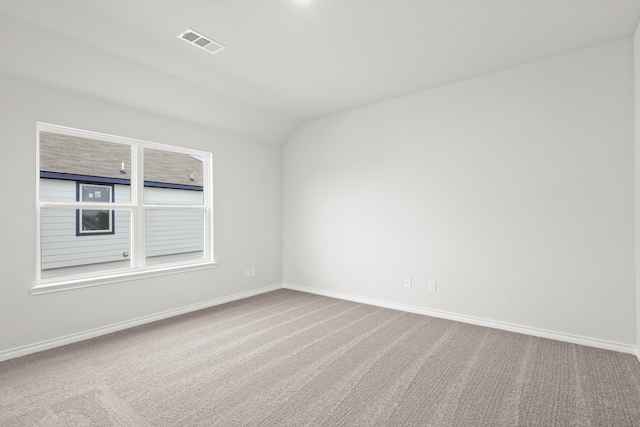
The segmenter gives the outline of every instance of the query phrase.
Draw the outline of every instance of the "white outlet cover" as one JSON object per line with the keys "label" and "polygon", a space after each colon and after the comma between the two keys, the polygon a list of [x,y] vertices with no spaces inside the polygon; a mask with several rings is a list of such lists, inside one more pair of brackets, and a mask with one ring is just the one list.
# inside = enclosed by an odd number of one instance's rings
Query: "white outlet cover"
{"label": "white outlet cover", "polygon": [[432,292],[435,292],[436,290],[436,281],[434,280],[429,280],[428,283],[428,290]]}
{"label": "white outlet cover", "polygon": [[405,277],[404,280],[404,286],[408,288],[412,287],[411,286],[411,278],[409,277]]}

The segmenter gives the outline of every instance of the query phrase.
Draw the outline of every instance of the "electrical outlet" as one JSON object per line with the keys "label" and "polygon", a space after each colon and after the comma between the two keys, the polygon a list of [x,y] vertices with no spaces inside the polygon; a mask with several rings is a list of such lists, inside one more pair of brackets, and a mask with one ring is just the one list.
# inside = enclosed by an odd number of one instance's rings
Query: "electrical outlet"
{"label": "electrical outlet", "polygon": [[404,287],[411,288],[411,277],[405,277],[404,280]]}
{"label": "electrical outlet", "polygon": [[436,281],[434,280],[429,280],[428,283],[428,291],[435,292],[436,292]]}

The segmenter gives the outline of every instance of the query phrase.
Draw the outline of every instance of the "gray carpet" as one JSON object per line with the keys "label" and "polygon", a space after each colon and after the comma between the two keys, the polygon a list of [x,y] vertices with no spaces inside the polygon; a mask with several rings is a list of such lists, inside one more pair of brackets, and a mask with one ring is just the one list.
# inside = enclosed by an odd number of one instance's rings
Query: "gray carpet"
{"label": "gray carpet", "polygon": [[640,426],[640,365],[634,356],[287,290],[280,290],[13,360],[0,363],[0,426],[302,426],[306,425],[343,426]]}

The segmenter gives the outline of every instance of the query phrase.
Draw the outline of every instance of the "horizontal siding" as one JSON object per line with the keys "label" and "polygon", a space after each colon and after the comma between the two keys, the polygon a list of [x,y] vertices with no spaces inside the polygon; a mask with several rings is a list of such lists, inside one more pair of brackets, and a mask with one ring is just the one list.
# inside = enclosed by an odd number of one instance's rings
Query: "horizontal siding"
{"label": "horizontal siding", "polygon": [[[76,209],[53,209],[41,208],[41,253],[43,277],[50,277],[72,272],[101,271],[130,265],[130,261],[122,253],[132,251],[131,232],[131,218],[129,210],[115,210],[115,234],[76,236]],[[201,259],[204,255],[204,211],[149,210],[146,214],[146,254],[149,265],[191,259]],[[156,204],[203,204],[203,193],[199,191],[146,187],[144,191],[145,203]],[[40,197],[42,201],[76,201],[76,182],[42,178],[40,182]],[[115,202],[126,203],[130,202],[130,186],[117,184],[113,187]]]}
{"label": "horizontal siding", "polygon": [[177,253],[198,251],[203,250],[203,243],[199,242],[192,242],[187,241],[179,243],[172,242],[172,244],[153,246],[153,255],[149,255],[150,251],[147,249],[147,256],[149,257],[161,255],[175,254]]}
{"label": "horizontal siding", "polygon": [[130,203],[130,186],[126,185],[116,184],[114,186],[114,199],[115,203]]}
{"label": "horizontal siding", "polygon": [[40,200],[45,201],[76,201],[76,181],[70,181],[47,179],[40,179]]}
{"label": "horizontal siding", "polygon": [[[76,209],[55,210],[43,208],[41,212],[41,257],[43,270],[58,268],[119,261],[126,259],[122,253],[131,251],[131,228],[130,211],[124,210],[118,210],[114,212],[115,218],[115,234],[76,236]],[[98,266],[95,271],[100,271],[102,267]]]}
{"label": "horizontal siding", "polygon": [[204,251],[204,217],[203,212],[197,211],[172,211],[150,210],[146,212],[146,256],[151,257],[190,252]]}
{"label": "horizontal siding", "polygon": [[144,187],[144,204],[189,204],[202,205],[204,200],[202,191],[176,189],[151,187]]}
{"label": "horizontal siding", "polygon": [[93,245],[89,253],[85,247],[76,246],[70,246],[65,243],[47,245],[47,248],[42,250],[42,255],[50,262],[67,259],[71,260],[75,260],[79,257],[88,258],[94,258],[103,256],[114,259],[114,254],[119,255],[116,259],[123,258],[122,252],[128,252],[130,248],[126,241],[118,240],[107,244]]}
{"label": "horizontal siding", "polygon": [[[203,205],[203,192],[201,191],[151,187],[144,187],[144,203],[149,204],[186,204]],[[40,200],[45,201],[76,201],[76,181],[52,179],[40,178]],[[114,184],[114,198],[116,203],[128,203],[130,200],[130,185]]]}
{"label": "horizontal siding", "polygon": [[169,239],[166,235],[160,235],[159,231],[155,236],[153,234],[147,237],[147,246],[154,245],[167,245],[169,241],[190,242],[198,243],[199,242],[203,242],[202,230],[190,233],[186,235],[182,233],[172,235],[173,239]]}
{"label": "horizontal siding", "polygon": [[[40,201],[76,201],[76,181],[63,180],[40,178]],[[130,200],[130,188],[128,185],[114,184],[114,198],[116,203],[128,203]]]}

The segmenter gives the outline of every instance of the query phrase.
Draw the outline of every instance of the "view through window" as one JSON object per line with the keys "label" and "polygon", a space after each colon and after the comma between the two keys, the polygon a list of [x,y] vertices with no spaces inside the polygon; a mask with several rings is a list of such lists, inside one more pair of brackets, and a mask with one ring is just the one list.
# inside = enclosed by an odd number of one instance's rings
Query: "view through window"
{"label": "view through window", "polygon": [[38,282],[47,285],[71,279],[78,280],[109,276],[212,263],[211,153],[38,123]]}

